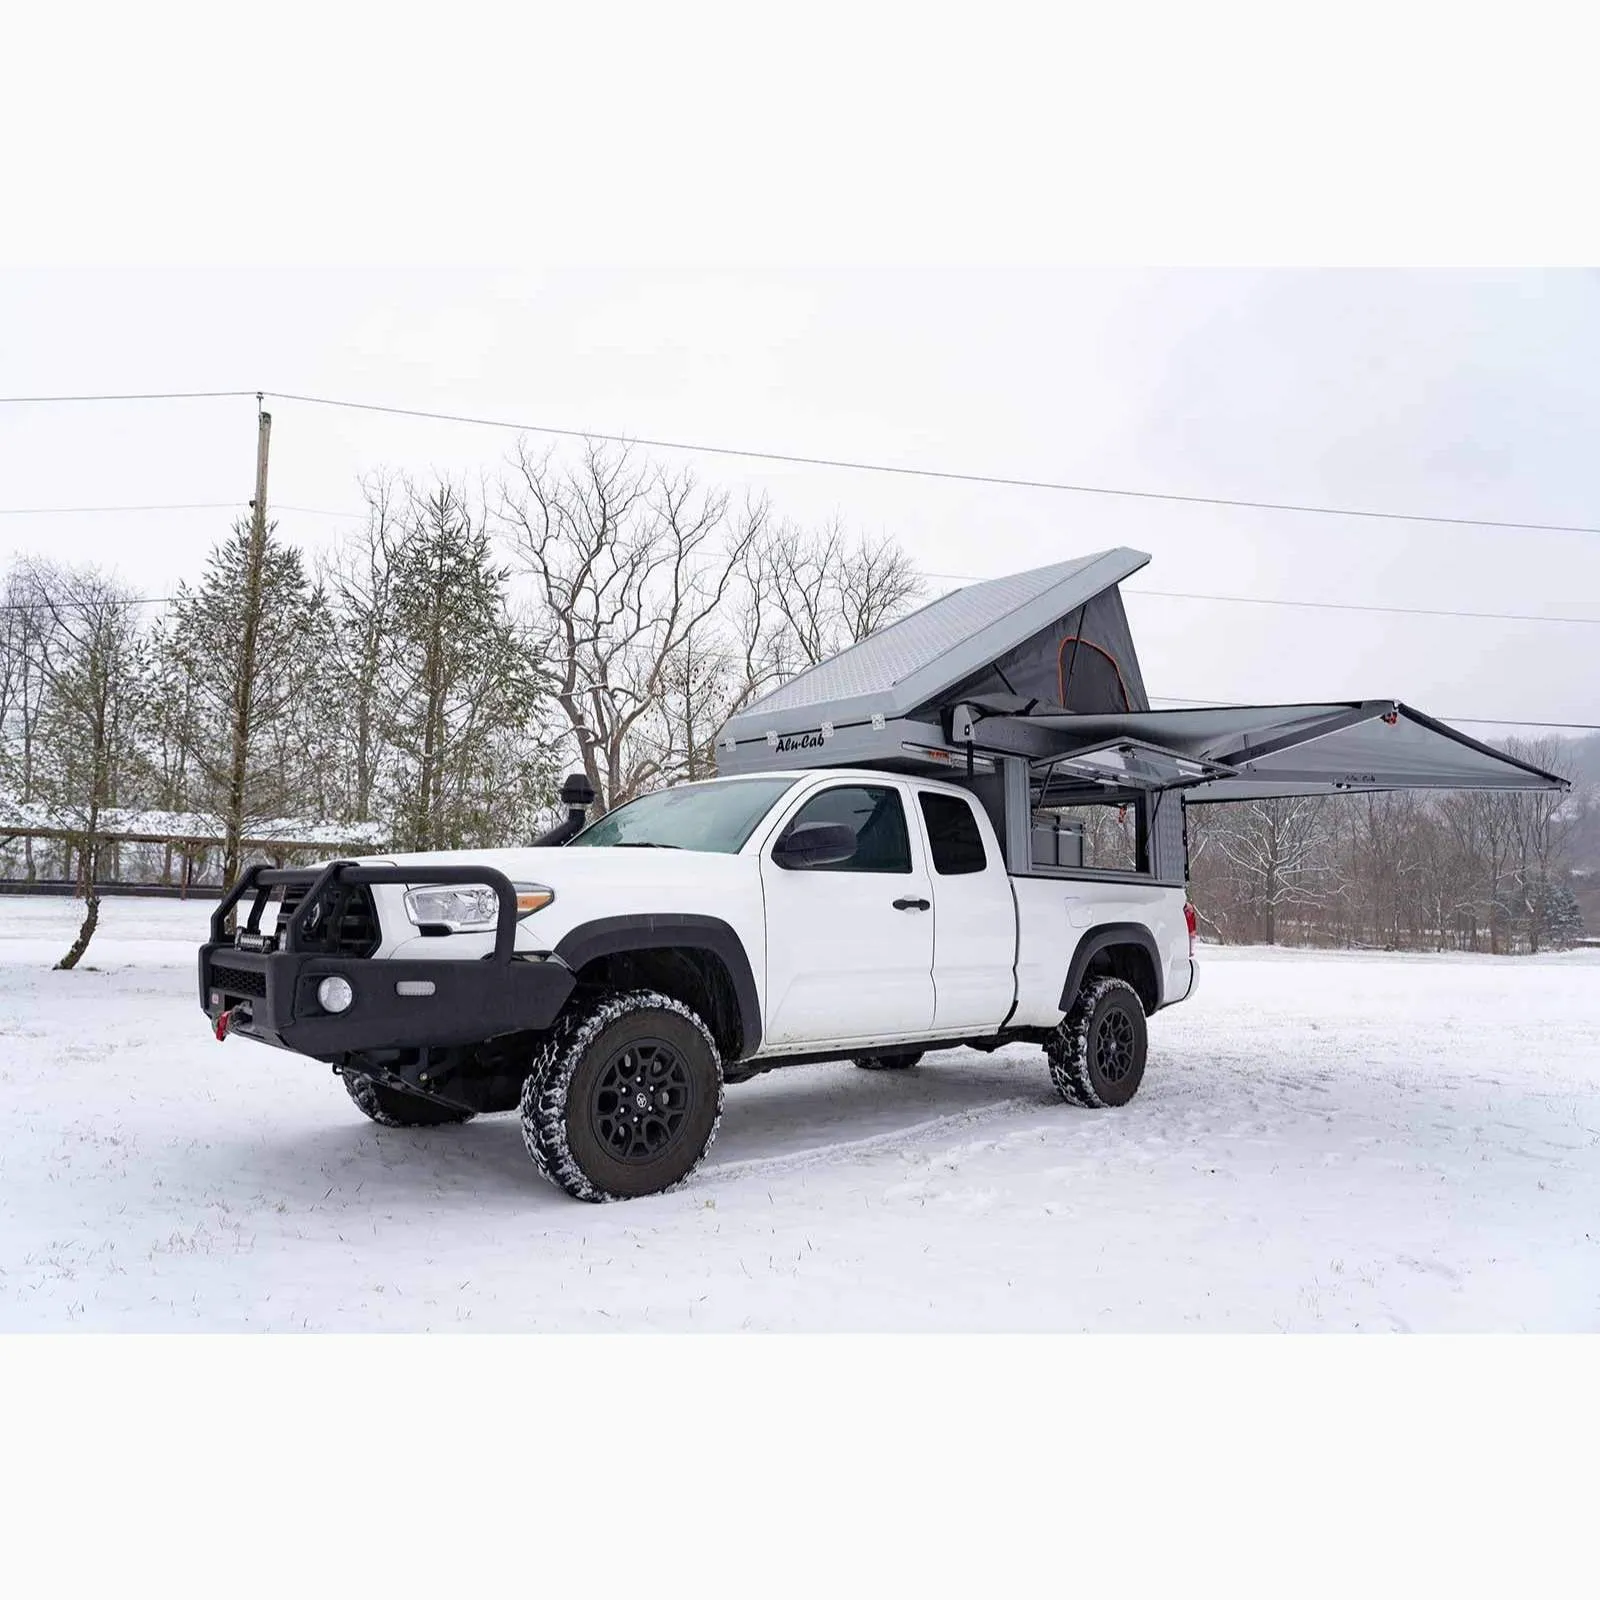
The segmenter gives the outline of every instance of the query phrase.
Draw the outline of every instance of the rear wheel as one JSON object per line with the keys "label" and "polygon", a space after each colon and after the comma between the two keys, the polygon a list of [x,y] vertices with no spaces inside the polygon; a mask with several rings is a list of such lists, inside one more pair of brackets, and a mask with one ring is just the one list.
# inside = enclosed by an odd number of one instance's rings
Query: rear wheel
{"label": "rear wheel", "polygon": [[888,1052],[871,1056],[858,1056],[852,1058],[853,1064],[865,1070],[903,1070],[915,1067],[923,1057],[924,1051],[914,1051]]}
{"label": "rear wheel", "polygon": [[592,1201],[631,1198],[661,1192],[682,1182],[702,1160],[714,1137],[724,1103],[720,1055],[705,1023],[683,1003],[656,991],[641,990],[603,996],[565,1017],[538,1054],[522,1091],[521,1114],[525,1143],[538,1171],[577,1198]]}
{"label": "rear wheel", "polygon": [[1066,1101],[1091,1109],[1126,1105],[1138,1091],[1146,1062],[1147,1034],[1145,1011],[1136,991],[1125,981],[1108,976],[1088,979],[1070,1011],[1046,1043],[1046,1055],[1053,1083]]}
{"label": "rear wheel", "polygon": [[347,1070],[340,1073],[346,1090],[357,1107],[374,1122],[388,1127],[422,1127],[464,1123],[472,1119],[474,1112],[452,1106],[418,1095],[379,1084],[364,1074]]}

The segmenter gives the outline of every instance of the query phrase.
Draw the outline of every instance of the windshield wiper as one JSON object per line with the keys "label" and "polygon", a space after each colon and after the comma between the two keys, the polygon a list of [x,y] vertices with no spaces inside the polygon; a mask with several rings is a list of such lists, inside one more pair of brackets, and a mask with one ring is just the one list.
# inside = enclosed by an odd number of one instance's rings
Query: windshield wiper
{"label": "windshield wiper", "polygon": [[615,848],[630,848],[677,849],[683,848],[673,844],[667,844],[650,841],[619,841]]}

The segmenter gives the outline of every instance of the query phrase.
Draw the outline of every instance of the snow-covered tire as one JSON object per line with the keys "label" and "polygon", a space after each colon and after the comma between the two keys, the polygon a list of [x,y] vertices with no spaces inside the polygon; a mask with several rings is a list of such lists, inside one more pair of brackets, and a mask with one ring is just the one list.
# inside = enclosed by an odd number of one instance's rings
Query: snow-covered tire
{"label": "snow-covered tire", "polygon": [[857,1056],[852,1058],[853,1064],[865,1070],[903,1070],[915,1067],[922,1059],[924,1052],[916,1051],[888,1052],[870,1056]]}
{"label": "snow-covered tire", "polygon": [[364,1074],[348,1070],[341,1073],[342,1081],[352,1101],[371,1121],[387,1127],[422,1127],[464,1123],[472,1119],[475,1113],[379,1084]]}
{"label": "snow-covered tire", "polygon": [[666,1191],[683,1182],[702,1161],[714,1138],[723,1111],[724,1087],[720,1055],[708,1027],[687,1005],[656,991],[640,990],[606,995],[569,1011],[538,1050],[522,1092],[520,1112],[525,1144],[538,1172],[576,1198],[591,1201],[633,1198]]}
{"label": "snow-covered tire", "polygon": [[1146,1063],[1147,1031],[1144,1008],[1134,987],[1119,978],[1097,977],[1086,982],[1072,1007],[1045,1045],[1051,1080],[1064,1099],[1075,1105],[1094,1109],[1126,1105],[1138,1091]]}

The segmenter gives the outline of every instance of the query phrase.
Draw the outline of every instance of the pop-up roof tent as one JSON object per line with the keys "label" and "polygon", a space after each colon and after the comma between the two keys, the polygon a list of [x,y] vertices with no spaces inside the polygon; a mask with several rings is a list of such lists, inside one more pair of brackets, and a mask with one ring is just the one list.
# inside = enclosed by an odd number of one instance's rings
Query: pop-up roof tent
{"label": "pop-up roof tent", "polygon": [[[1119,548],[953,591],[787,682],[730,719],[717,736],[718,767],[725,774],[799,766],[868,766],[972,778],[1004,773],[1007,814],[1023,811],[1061,789],[1094,786],[1121,791],[1181,792],[1192,802],[1412,788],[1544,790],[1566,788],[1564,780],[1498,752],[1395,700],[1334,701],[1312,704],[1151,709],[1117,585],[1151,559],[1142,552]],[[1005,820],[1009,858],[1026,848],[1021,815]]]}

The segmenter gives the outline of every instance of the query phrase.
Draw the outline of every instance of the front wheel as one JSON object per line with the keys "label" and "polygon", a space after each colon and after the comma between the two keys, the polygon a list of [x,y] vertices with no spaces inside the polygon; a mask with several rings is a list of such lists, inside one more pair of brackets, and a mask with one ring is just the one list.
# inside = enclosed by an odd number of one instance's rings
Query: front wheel
{"label": "front wheel", "polygon": [[1137,992],[1123,980],[1102,976],[1086,982],[1074,1004],[1045,1044],[1052,1082],[1067,1102],[1092,1109],[1126,1105],[1138,1091],[1146,1063],[1147,1033],[1145,1013]]}
{"label": "front wheel", "polygon": [[536,1056],[523,1090],[520,1109],[525,1143],[537,1170],[576,1198],[592,1201],[632,1198],[661,1192],[683,1182],[701,1161],[713,1140],[724,1104],[720,1055],[705,1023],[683,1003],[655,991],[641,990],[603,996],[565,1017]]}

